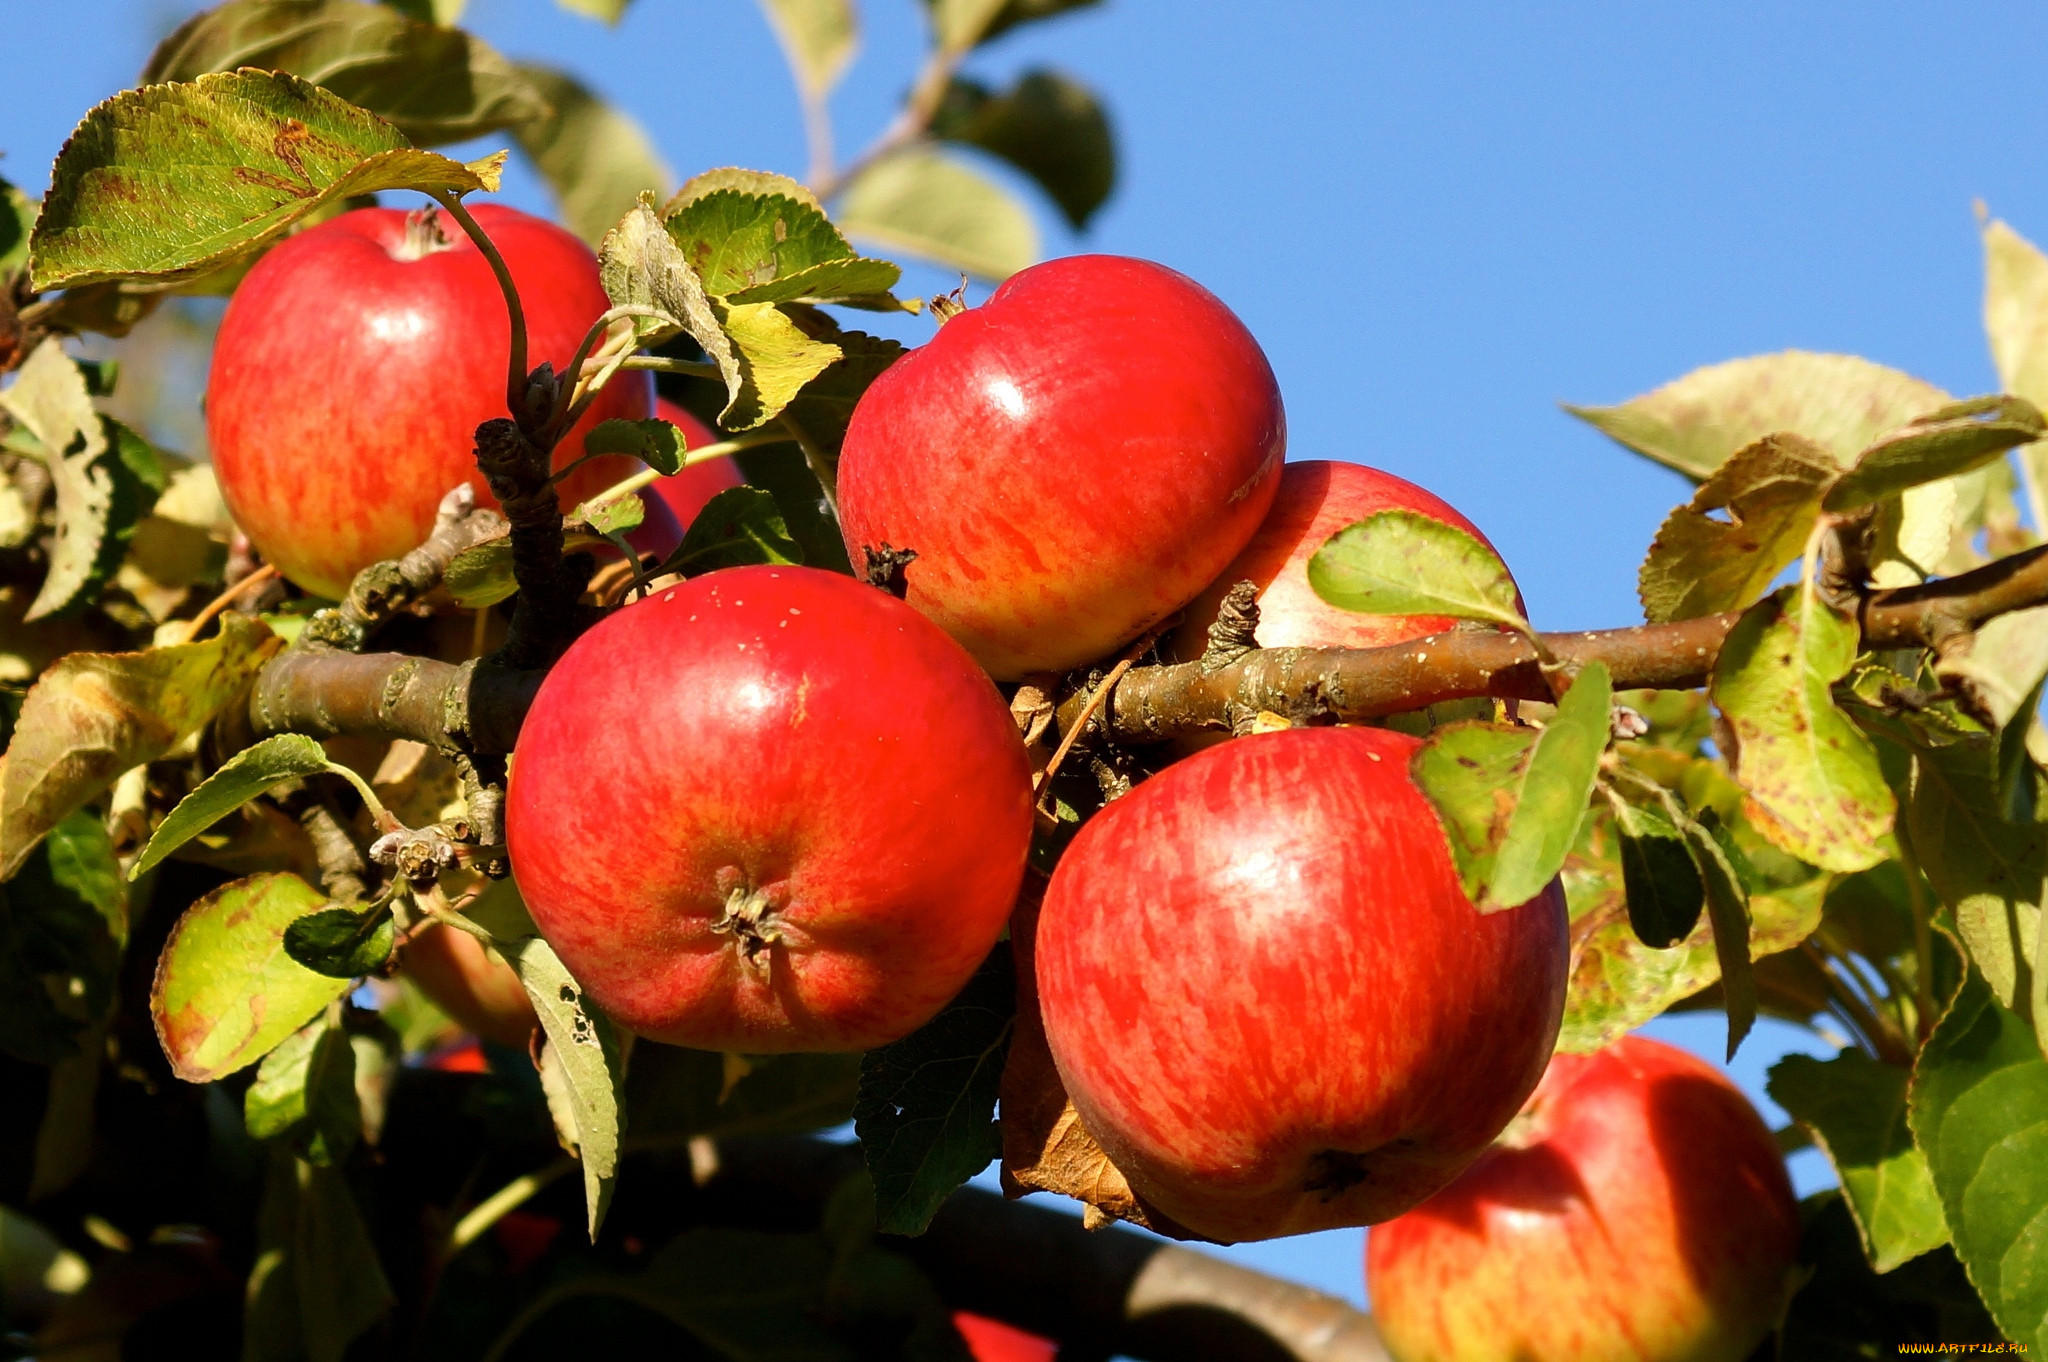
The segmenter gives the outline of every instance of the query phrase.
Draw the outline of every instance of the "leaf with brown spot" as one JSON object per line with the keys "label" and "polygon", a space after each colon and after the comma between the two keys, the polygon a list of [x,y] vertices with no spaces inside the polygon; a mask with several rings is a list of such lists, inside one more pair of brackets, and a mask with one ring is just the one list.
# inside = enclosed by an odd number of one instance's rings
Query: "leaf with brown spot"
{"label": "leaf with brown spot", "polygon": [[1687,619],[1746,607],[1760,597],[1777,575],[1799,556],[1819,514],[1822,494],[1843,467],[1825,448],[1801,436],[1781,433],[1767,436],[1740,449],[1700,485],[1689,503],[1672,511],[1661,526],[1639,573],[1639,592],[1647,619],[1653,623]]}
{"label": "leaf with brown spot", "polygon": [[124,654],[74,653],[51,665],[24,699],[0,779],[0,878],[11,878],[44,835],[64,817],[109,786],[124,770],[163,757],[246,691],[260,666],[283,645],[262,623],[231,613],[222,616],[221,632],[209,640]]}

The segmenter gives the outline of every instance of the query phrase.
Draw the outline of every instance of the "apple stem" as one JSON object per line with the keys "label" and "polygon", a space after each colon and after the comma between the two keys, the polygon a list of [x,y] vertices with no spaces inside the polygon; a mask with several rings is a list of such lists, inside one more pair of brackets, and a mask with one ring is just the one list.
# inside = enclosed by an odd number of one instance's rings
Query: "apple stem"
{"label": "apple stem", "polygon": [[783,428],[802,450],[808,467],[818,482],[835,524],[840,520],[840,510],[836,484],[836,464],[812,439],[799,423],[786,412],[778,419]]}
{"label": "apple stem", "polygon": [[510,333],[507,388],[507,405],[516,418],[524,407],[528,373],[527,365],[528,337],[522,302],[506,262],[491,240],[453,191],[439,190],[432,195],[454,218],[489,263],[506,302]]}

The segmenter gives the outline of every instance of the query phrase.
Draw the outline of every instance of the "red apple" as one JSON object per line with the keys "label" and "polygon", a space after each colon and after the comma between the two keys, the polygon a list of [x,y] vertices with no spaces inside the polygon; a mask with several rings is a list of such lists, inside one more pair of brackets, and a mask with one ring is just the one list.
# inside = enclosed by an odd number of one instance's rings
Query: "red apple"
{"label": "red apple", "polygon": [[523,725],[508,790],[507,845],[528,909],[565,964],[604,1009],[628,1029],[669,1044],[746,1053],[862,1050],[900,1037],[930,1018],[962,987],[1001,933],[1022,877],[1032,818],[1028,762],[1004,701],[962,648],[911,608],[875,587],[811,568],[747,567],[704,575],[626,607],[581,637],[548,674]]}
{"label": "red apple", "polygon": [[912,550],[907,599],[953,634],[998,679],[1069,669],[1101,658],[1172,615],[1248,542],[1272,499],[1285,449],[1285,421],[1276,381],[1256,341],[1226,306],[1196,283],[1163,266],[1116,256],[1081,256],[1048,262],[1013,275],[985,304],[948,319],[933,340],[886,369],[861,399],[850,422],[837,475],[845,542],[857,567],[872,545]]}
{"label": "red apple", "polygon": [[1367,1254],[1369,1289],[1380,1329],[1400,1362],[1487,1362],[1508,1357],[1534,1362],[1742,1362],[1774,1326],[1785,1300],[1800,1238],[1799,1216],[1782,1158],[1765,1124],[1744,1096],[1712,1065],[1668,1045],[1632,1036],[1593,1056],[1558,1054],[1524,1111],[1495,1146],[1448,1188],[1412,1212],[1371,1231]]}
{"label": "red apple", "polygon": [[[356,210],[282,241],[253,268],[227,307],[215,346],[206,399],[214,468],[233,519],[282,574],[314,594],[338,598],[361,567],[411,550],[430,532],[437,502],[453,485],[469,480],[484,505],[495,504],[474,465],[473,431],[484,420],[504,416],[508,329],[505,302],[485,259],[468,238],[438,214]],[[609,307],[591,251],[569,233],[538,218],[488,203],[471,210],[506,261],[523,299],[531,364],[567,365],[590,324]],[[644,372],[617,375],[554,453],[557,468],[580,456],[586,430],[606,418],[645,418],[652,410],[652,385]],[[638,465],[624,457],[593,460],[563,481],[560,496],[568,506],[627,476]]]}
{"label": "red apple", "polygon": [[1379,728],[1310,728],[1238,738],[1168,767],[1083,825],[1052,876],[1036,936],[1036,974],[1048,1043],[1081,1119],[1141,1196],[1180,1224],[1218,1241],[1257,1239],[1384,1220],[1407,1210],[1452,1180],[1502,1129],[1540,1078],[1562,1018],[1568,951],[1565,897],[1556,881],[1530,903],[1482,917],[1461,891],[1435,812],[1408,774],[1417,739]]}
{"label": "red apple", "polygon": [[[662,500],[685,530],[713,497],[720,492],[742,484],[743,480],[733,458],[722,457],[686,467],[676,474],[659,479],[648,489]],[[654,415],[675,425],[683,435],[686,449],[691,450],[721,441],[722,437],[681,406],[665,398],[657,398]]]}
{"label": "red apple", "polygon": [[435,925],[407,942],[400,952],[400,968],[436,1006],[468,1031],[507,1047],[526,1049],[537,1020],[533,1005],[514,971],[467,932]]}
{"label": "red apple", "polygon": [[1254,636],[1260,647],[1377,647],[1405,642],[1452,628],[1458,621],[1442,616],[1385,616],[1347,611],[1327,603],[1315,594],[1307,579],[1307,562],[1334,533],[1377,512],[1399,509],[1416,511],[1467,532],[1492,547],[1483,534],[1457,510],[1424,488],[1370,466],[1332,461],[1303,461],[1286,464],[1272,507],[1246,547],[1187,608],[1170,647],[1177,661],[1200,657],[1225,593],[1240,581],[1249,580],[1258,585],[1259,622]]}
{"label": "red apple", "polygon": [[996,1320],[963,1311],[953,1313],[953,1322],[967,1343],[975,1362],[1053,1362],[1059,1346],[1053,1341]]}

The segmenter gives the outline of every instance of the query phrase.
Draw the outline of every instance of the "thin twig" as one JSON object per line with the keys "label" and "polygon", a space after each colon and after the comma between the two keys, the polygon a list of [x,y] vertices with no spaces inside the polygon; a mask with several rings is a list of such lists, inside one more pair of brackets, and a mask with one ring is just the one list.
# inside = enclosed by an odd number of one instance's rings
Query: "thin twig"
{"label": "thin twig", "polygon": [[194,617],[180,642],[191,643],[197,638],[206,625],[244,595],[276,578],[279,574],[274,565],[266,563],[219,594]]}

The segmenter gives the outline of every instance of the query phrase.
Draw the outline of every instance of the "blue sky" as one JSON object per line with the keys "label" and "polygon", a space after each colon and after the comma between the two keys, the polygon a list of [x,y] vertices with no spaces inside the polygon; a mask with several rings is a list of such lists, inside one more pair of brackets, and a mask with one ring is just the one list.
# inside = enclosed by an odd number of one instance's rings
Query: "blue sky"
{"label": "blue sky", "polygon": [[[1635,622],[1634,568],[1664,512],[1688,494],[1679,478],[1628,455],[1557,410],[1558,401],[1616,402],[1707,362],[1790,347],[1863,353],[1966,395],[1996,388],[1982,333],[1975,199],[2034,239],[2048,239],[2048,176],[2043,175],[2048,25],[2021,3],[1927,5],[1359,3],[1354,0],[1118,0],[1005,38],[976,57],[969,71],[997,81],[1044,62],[1089,80],[1110,102],[1125,159],[1119,191],[1082,239],[1041,211],[1048,251],[1101,250],[1156,258],[1199,278],[1239,311],[1269,352],[1287,397],[1293,456],[1370,462],[1430,486],[1481,525],[1514,567],[1539,627],[1588,628]],[[467,24],[509,53],[572,67],[642,119],[679,173],[728,164],[803,173],[802,125],[772,36],[745,0],[640,0],[616,31],[560,12],[547,0],[472,0]],[[89,104],[131,81],[153,40],[193,6],[162,0],[16,0],[0,65],[0,173],[38,192],[61,140]],[[858,149],[887,119],[913,71],[921,38],[915,0],[867,0],[864,53],[834,103],[843,151]],[[1250,1262],[1360,1299],[1357,1232],[1233,1251]],[[1735,1066],[1750,1092],[1794,1033],[1765,1026]],[[1660,1023],[1659,1033],[1718,1056],[1719,1018]],[[535,182],[514,174],[507,196],[544,210]],[[1804,1188],[1825,1175],[1811,1154],[1794,1163]],[[930,272],[910,281],[917,292],[947,285]]]}

